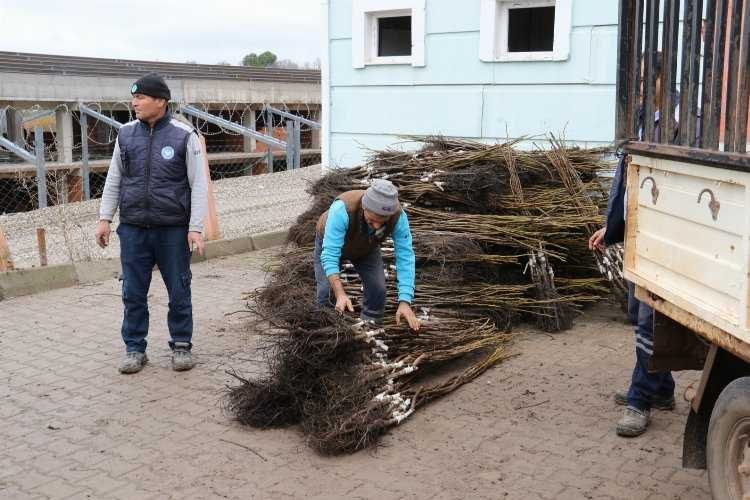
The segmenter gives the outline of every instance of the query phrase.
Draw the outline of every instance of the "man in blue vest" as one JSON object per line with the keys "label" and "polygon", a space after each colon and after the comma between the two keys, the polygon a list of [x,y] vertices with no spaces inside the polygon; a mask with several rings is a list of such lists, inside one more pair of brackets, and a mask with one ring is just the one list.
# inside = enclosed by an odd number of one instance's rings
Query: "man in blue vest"
{"label": "man in blue vest", "polygon": [[148,361],[146,354],[149,315],[147,297],[154,265],[158,266],[169,296],[168,327],[171,338],[169,345],[172,351],[172,366],[175,371],[190,370],[194,365],[191,354],[193,330],[190,259],[193,248],[203,255],[204,243],[202,238],[203,222],[207,208],[207,182],[203,168],[204,157],[197,134],[193,128],[173,118],[168,108],[170,90],[161,76],[152,73],[141,78],[131,86],[132,104],[137,119],[122,126],[116,142],[101,201],[100,218],[95,233],[97,244],[103,248],[109,244],[110,224],[119,206],[120,222],[117,228],[122,266],[122,295],[124,311],[121,333],[126,349],[126,354],[119,368],[120,373],[128,374],[140,371]]}

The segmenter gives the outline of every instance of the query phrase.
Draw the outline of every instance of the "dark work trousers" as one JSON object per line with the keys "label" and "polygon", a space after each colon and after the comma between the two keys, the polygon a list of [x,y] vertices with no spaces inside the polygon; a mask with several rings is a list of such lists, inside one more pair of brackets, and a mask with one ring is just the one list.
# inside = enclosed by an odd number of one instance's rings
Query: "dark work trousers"
{"label": "dark work trousers", "polygon": [[174,342],[184,342],[192,346],[191,341],[193,328],[191,292],[190,250],[187,242],[188,226],[147,228],[121,223],[116,230],[120,240],[122,269],[122,295],[124,311],[121,333],[127,352],[145,352],[147,345],[146,339],[149,326],[149,313],[147,299],[154,265],[157,265],[167,289],[169,298],[169,307],[167,321],[171,339],[169,343],[170,347],[174,347]]}
{"label": "dark work trousers", "polygon": [[668,398],[673,396],[675,385],[671,372],[667,371],[653,372],[648,371],[649,362],[653,351],[653,308],[637,300],[634,295],[634,285],[628,282],[628,310],[630,322],[635,328],[635,343],[636,363],[633,370],[631,382],[628,393],[628,405],[642,411],[650,409],[652,398]]}
{"label": "dark work trousers", "polygon": [[[386,298],[386,286],[384,265],[380,248],[376,247],[371,253],[352,263],[355,269],[363,283],[363,293],[364,297],[361,315],[362,319],[381,323],[383,318]],[[316,282],[316,300],[319,305],[328,306],[334,305],[329,282],[322,267],[320,259],[322,251],[322,240],[316,235],[314,254],[314,267]]]}

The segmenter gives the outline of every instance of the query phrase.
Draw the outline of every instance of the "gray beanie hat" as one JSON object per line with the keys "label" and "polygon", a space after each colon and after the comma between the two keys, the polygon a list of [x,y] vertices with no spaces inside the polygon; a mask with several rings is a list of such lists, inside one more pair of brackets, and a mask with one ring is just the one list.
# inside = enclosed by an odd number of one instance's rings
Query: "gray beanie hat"
{"label": "gray beanie hat", "polygon": [[398,201],[398,190],[390,181],[383,179],[375,179],[365,193],[362,199],[362,206],[369,211],[381,216],[390,216],[396,213],[400,207]]}

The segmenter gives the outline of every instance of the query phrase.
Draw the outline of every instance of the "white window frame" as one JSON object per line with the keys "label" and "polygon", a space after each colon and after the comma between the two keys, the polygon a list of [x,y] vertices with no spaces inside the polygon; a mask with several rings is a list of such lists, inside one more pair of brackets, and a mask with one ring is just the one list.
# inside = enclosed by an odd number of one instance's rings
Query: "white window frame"
{"label": "white window frame", "polygon": [[[390,56],[384,57],[378,56],[379,36],[379,20],[384,18],[409,16],[413,20],[412,12],[409,8],[408,10],[403,10],[383,11],[367,13],[366,15],[368,27],[368,38],[366,58],[366,64],[374,65],[381,64],[411,64],[412,60],[412,55],[404,56]],[[412,44],[412,52],[413,50],[413,42]]]}
{"label": "white window frame", "polygon": [[[364,68],[370,65],[384,65],[409,64],[416,67],[425,66],[424,46],[425,30],[425,0],[353,0],[352,19],[352,64],[354,68]],[[382,18],[411,16],[412,52],[410,56],[378,57],[378,20]]]}
{"label": "white window frame", "polygon": [[[570,39],[572,27],[572,0],[482,0],[481,9],[480,34],[480,59],[487,62],[536,61],[563,61],[568,59],[570,54]],[[508,13],[509,9],[542,7],[555,6],[555,17],[553,47],[553,51],[537,52],[508,52],[509,18]]]}

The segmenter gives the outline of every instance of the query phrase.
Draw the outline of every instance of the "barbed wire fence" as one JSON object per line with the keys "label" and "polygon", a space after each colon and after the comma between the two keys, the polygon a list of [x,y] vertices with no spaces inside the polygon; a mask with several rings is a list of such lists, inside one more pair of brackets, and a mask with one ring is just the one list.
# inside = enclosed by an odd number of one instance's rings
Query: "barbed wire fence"
{"label": "barbed wire fence", "polygon": [[[87,134],[82,133],[80,114],[76,105],[60,104],[51,109],[37,105],[26,108],[0,107],[0,124],[10,115],[16,117],[16,137],[7,137],[32,156],[35,150],[34,129],[41,126],[44,140],[45,180],[47,206],[39,209],[39,186],[36,166],[23,160],[13,153],[0,147],[0,227],[8,241],[14,266],[21,268],[112,258],[120,253],[115,235],[109,249],[101,250],[94,243],[93,232],[98,216],[99,204],[118,131],[103,121],[87,117]],[[185,117],[205,139],[222,237],[230,239],[288,226],[305,207],[307,202],[305,191],[308,181],[318,176],[321,170],[303,168],[321,163],[316,129],[303,123],[300,127],[300,170],[288,169],[286,151],[272,147],[273,160],[269,166],[267,145],[203,119]],[[289,139],[285,117],[264,112],[265,105],[241,103],[218,103],[198,102],[191,106],[285,142]],[[87,107],[120,123],[136,119],[128,102],[102,103],[86,102]],[[319,121],[319,105],[274,103],[274,108],[314,121]],[[90,199],[86,200],[81,172],[84,139],[88,148]],[[67,134],[61,133],[61,120],[69,120]],[[0,132],[12,136],[0,126]]]}

